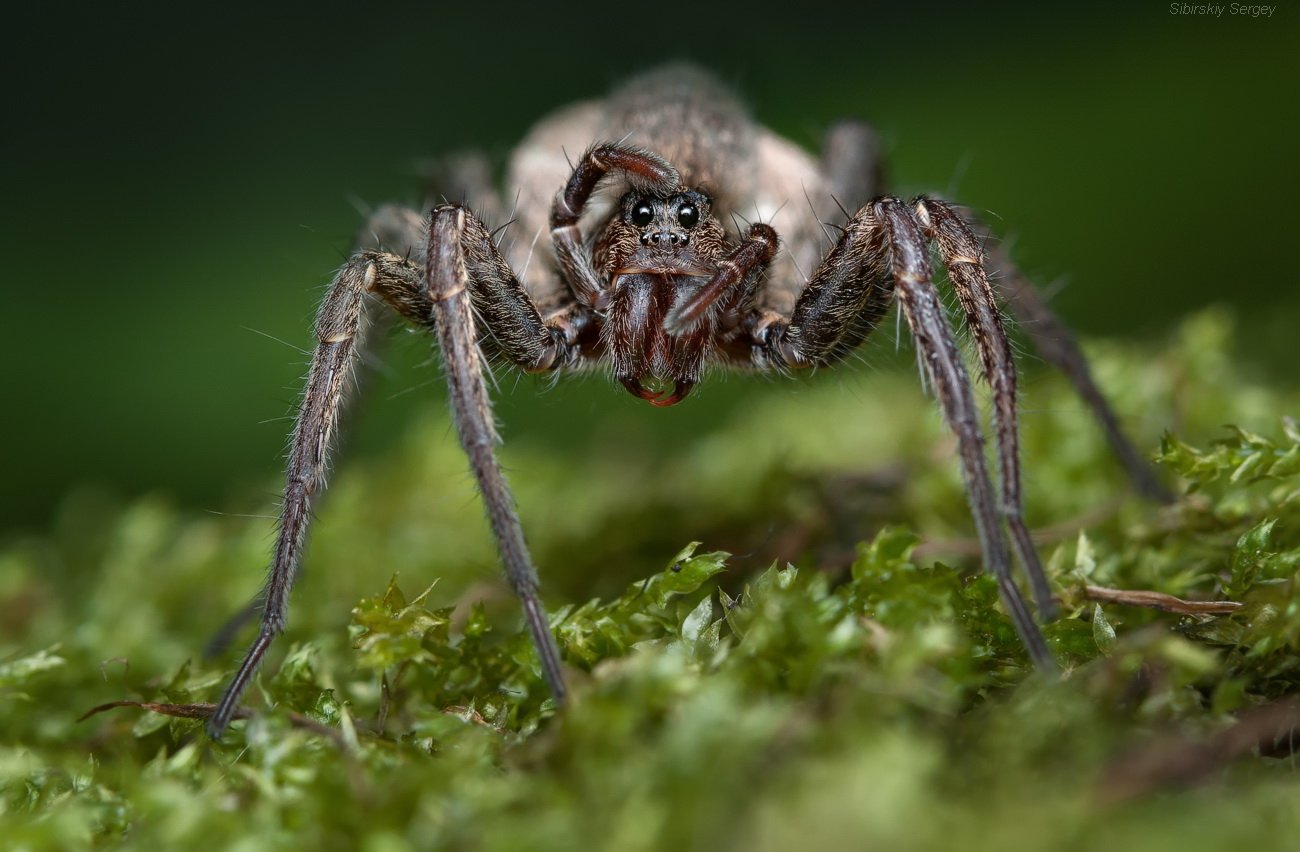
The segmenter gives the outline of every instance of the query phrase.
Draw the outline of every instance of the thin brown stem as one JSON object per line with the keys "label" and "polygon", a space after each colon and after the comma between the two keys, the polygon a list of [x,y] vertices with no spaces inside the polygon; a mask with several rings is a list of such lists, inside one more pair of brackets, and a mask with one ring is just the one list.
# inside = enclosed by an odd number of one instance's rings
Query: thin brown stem
{"label": "thin brown stem", "polygon": [[1124,590],[1085,584],[1084,589],[1086,598],[1094,601],[1157,609],[1162,611],[1184,615],[1218,615],[1231,614],[1237,611],[1244,605],[1240,602],[1228,601],[1190,601],[1164,593],[1142,590]]}

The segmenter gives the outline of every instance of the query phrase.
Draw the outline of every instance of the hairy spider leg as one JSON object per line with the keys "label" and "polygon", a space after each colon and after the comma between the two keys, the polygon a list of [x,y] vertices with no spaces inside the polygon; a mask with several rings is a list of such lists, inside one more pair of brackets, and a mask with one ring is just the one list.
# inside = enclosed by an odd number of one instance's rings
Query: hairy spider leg
{"label": "hairy spider leg", "polygon": [[984,268],[982,247],[969,227],[949,205],[931,198],[919,198],[912,201],[912,208],[924,234],[937,249],[965,315],[974,340],[984,379],[992,389],[993,415],[1001,482],[1001,510],[1019,559],[1029,578],[1041,619],[1054,619],[1057,609],[1048,580],[1024,519],[1017,410],[1017,375],[1010,343],[1004,328],[997,299]]}
{"label": "hairy spider leg", "polygon": [[[209,735],[219,739],[235,713],[239,700],[273,640],[284,629],[289,594],[297,574],[315,495],[323,488],[338,415],[351,380],[353,363],[367,325],[367,304],[376,298],[402,317],[437,334],[446,372],[454,421],[485,502],[489,520],[500,548],[507,579],[521,600],[531,635],[538,649],[544,678],[559,704],[566,696],[558,650],[539,597],[537,576],[526,547],[511,495],[492,448],[496,438],[481,360],[480,344],[525,370],[542,371],[561,367],[577,355],[572,343],[583,320],[570,312],[550,325],[544,322],[479,219],[461,205],[446,205],[433,210],[424,262],[384,252],[360,251],[338,272],[320,309],[315,325],[318,341],[291,440],[279,529],[270,574],[262,594],[262,627],[208,722]],[[479,334],[475,316],[482,318],[487,334]]]}
{"label": "hairy spider leg", "polygon": [[286,621],[288,596],[295,579],[310,519],[313,498],[324,485],[338,413],[351,384],[355,352],[362,343],[368,323],[366,303],[371,292],[381,293],[399,313],[422,300],[422,271],[399,256],[367,251],[352,258],[338,273],[318,313],[315,325],[317,344],[291,439],[277,536],[270,572],[262,594],[262,615],[260,631],[208,721],[208,733],[218,739],[234,715],[240,699],[275,636],[284,631]]}
{"label": "hairy spider leg", "polygon": [[1055,662],[1012,577],[1006,543],[998,518],[992,488],[984,459],[978,412],[968,376],[932,279],[927,247],[912,210],[896,198],[885,197],[872,204],[872,213],[886,230],[896,295],[922,355],[945,416],[958,438],[966,490],[988,568],[998,582],[1002,600],[1032,660],[1042,670],[1055,670]]}
{"label": "hairy spider leg", "polygon": [[724,296],[732,295],[725,307],[730,308],[732,303],[748,302],[746,291],[757,285],[756,269],[763,268],[775,257],[778,246],[778,234],[772,227],[763,223],[752,223],[749,228],[745,240],[720,261],[718,269],[699,291],[671,311],[664,319],[664,326],[669,334],[678,335],[688,332],[697,321]]}
{"label": "hairy spider leg", "polygon": [[[989,229],[967,210],[928,198],[916,200],[932,205],[943,203],[964,227],[975,235],[974,243],[984,251],[967,255],[984,259],[980,271],[991,270],[997,275],[983,275],[993,294],[1003,300],[1042,358],[1062,373],[1094,415],[1134,489],[1146,499],[1164,503],[1172,502],[1173,494],[1159,481],[1151,464],[1124,433],[1116,413],[1095,382],[1088,363],[1072,333],[1047,304],[1039,290],[1028,281]],[[880,193],[884,185],[886,169],[883,147],[869,125],[857,120],[842,120],[831,127],[824,138],[820,168],[830,184],[834,196],[846,210],[856,210]],[[992,313],[1001,324],[999,310]]]}
{"label": "hairy spider leg", "polygon": [[933,282],[928,249],[913,211],[896,198],[883,197],[859,210],[847,223],[843,234],[815,271],[788,321],[755,316],[752,362],[759,367],[793,368],[828,365],[842,358],[872,332],[896,297],[911,330],[949,427],[957,437],[965,488],[987,568],[997,581],[1002,601],[1032,661],[1041,669],[1051,671],[1057,667],[1048,646],[1011,574],[1009,554],[984,457],[979,415],[965,367]]}
{"label": "hairy spider leg", "polygon": [[475,311],[479,311],[508,357],[517,364],[533,371],[551,369],[566,361],[571,352],[562,332],[547,327],[496,247],[483,223],[462,205],[446,205],[433,209],[429,231],[427,284],[449,391],[449,401],[457,431],[482,495],[490,524],[497,541],[507,579],[522,603],[528,628],[539,654],[543,675],[558,704],[564,705],[566,694],[559,651],[540,598],[538,576],[527,548],[513,497],[493,449],[498,442],[476,328]]}

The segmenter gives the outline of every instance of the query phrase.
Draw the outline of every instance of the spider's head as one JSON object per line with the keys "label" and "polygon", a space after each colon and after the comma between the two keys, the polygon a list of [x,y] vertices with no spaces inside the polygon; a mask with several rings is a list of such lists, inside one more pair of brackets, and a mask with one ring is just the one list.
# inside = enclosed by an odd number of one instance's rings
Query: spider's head
{"label": "spider's head", "polygon": [[634,190],[624,195],[609,226],[609,240],[615,267],[661,271],[668,274],[709,275],[715,259],[722,251],[724,235],[720,224],[712,212],[712,199],[701,190],[686,190],[665,196]]}
{"label": "spider's head", "polygon": [[681,401],[699,380],[701,366],[713,346],[718,318],[712,311],[685,333],[670,333],[664,323],[674,307],[698,291],[711,278],[726,251],[725,234],[712,209],[712,198],[698,188],[659,194],[635,188],[623,196],[596,244],[596,262],[611,282],[604,324],[605,339],[617,379],[633,394],[658,406],[669,406]]}
{"label": "spider's head", "polygon": [[675,247],[688,245],[692,230],[699,224],[702,213],[708,210],[709,200],[702,193],[691,191],[666,198],[630,193],[623,203],[623,215],[627,222],[640,231],[640,242],[645,246],[670,250]]}

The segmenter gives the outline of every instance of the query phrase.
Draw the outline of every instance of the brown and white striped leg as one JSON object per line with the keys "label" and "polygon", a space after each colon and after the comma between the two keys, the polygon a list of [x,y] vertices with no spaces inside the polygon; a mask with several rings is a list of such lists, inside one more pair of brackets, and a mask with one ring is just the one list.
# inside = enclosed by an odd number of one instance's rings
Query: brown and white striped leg
{"label": "brown and white striped leg", "polygon": [[718,262],[718,269],[700,289],[669,312],[664,321],[664,326],[670,335],[686,334],[696,322],[721,301],[725,307],[749,301],[750,292],[777,252],[779,239],[776,230],[764,223],[752,223],[749,228],[745,239],[725,257]]}
{"label": "brown and white striped leg", "polygon": [[860,209],[847,223],[843,234],[815,271],[789,320],[753,316],[750,363],[759,368],[784,368],[832,364],[854,349],[875,327],[896,298],[908,322],[947,423],[957,437],[965,489],[987,568],[998,583],[1002,601],[1031,659],[1040,669],[1053,670],[1056,666],[1046,642],[1011,575],[1010,557],[984,456],[979,414],[969,379],[933,282],[927,244],[912,211],[896,198],[884,197]]}
{"label": "brown and white striped leg", "polygon": [[[452,394],[453,414],[487,505],[492,525],[500,543],[509,580],[521,597],[548,683],[560,701],[564,694],[557,650],[536,592],[537,584],[513,509],[513,502],[490,447],[495,439],[481,365],[480,343],[491,346],[494,353],[527,370],[548,370],[568,363],[586,314],[571,310],[552,327],[545,324],[479,220],[462,207],[452,206],[435,209],[427,257],[413,259],[375,251],[360,252],[337,274],[315,321],[318,341],[292,438],[278,535],[269,577],[262,595],[262,628],[207,724],[211,737],[220,738],[273,639],[284,629],[288,597],[298,570],[314,498],[324,486],[333,432],[352,377],[352,367],[368,324],[367,305],[376,297],[396,313],[439,336]],[[476,313],[488,325],[480,335],[474,321]]]}
{"label": "brown and white striped leg", "polygon": [[[1154,468],[1124,433],[1117,415],[1097,385],[1073,335],[1048,306],[1040,292],[1022,275],[985,226],[965,212],[944,204],[976,237],[976,244],[984,248],[985,268],[1000,273],[991,290],[1004,300],[1043,359],[1062,372],[1102,426],[1111,447],[1135,489],[1147,499],[1167,504],[1174,496],[1156,476]],[[881,144],[870,127],[858,121],[844,120],[831,127],[825,136],[820,168],[835,197],[850,211],[867,202],[884,186],[884,156]],[[916,201],[932,205],[939,203],[927,198]]]}
{"label": "brown and white striped leg", "polygon": [[[528,628],[539,654],[543,675],[557,702],[563,705],[566,694],[559,653],[539,593],[539,580],[524,539],[513,496],[493,450],[497,440],[474,312],[484,313],[484,301],[474,298],[475,292],[507,290],[507,295],[518,294],[523,299],[505,309],[507,314],[523,315],[531,308],[532,317],[517,325],[515,339],[503,343],[516,354],[533,348],[532,369],[543,369],[555,365],[564,346],[541,321],[514,278],[500,256],[481,222],[467,209],[457,204],[434,208],[429,228],[427,292],[433,303],[433,318],[449,390],[449,402],[459,437],[483,498],[490,524],[498,543],[506,577],[522,604]],[[493,323],[489,313],[485,319],[498,338],[500,323]]]}
{"label": "brown and white striped leg", "polygon": [[950,206],[931,198],[917,198],[911,204],[924,234],[936,245],[963,310],[973,337],[984,376],[992,390],[993,420],[1001,478],[1001,510],[1019,559],[1029,579],[1041,618],[1047,621],[1055,617],[1056,605],[1048,580],[1024,519],[1017,406],[1017,374],[1010,343],[1004,328],[997,299],[984,269],[981,246],[970,228]]}
{"label": "brown and white striped leg", "polygon": [[[358,232],[354,244],[354,253],[370,252],[377,258],[403,257],[410,261],[410,270],[423,269],[424,220],[421,214],[410,208],[392,204],[386,204],[374,209]],[[216,658],[235,640],[240,632],[257,618],[263,607],[263,601],[260,594],[231,616],[212,636],[202,652],[205,658]],[[390,288],[394,310],[420,325],[426,325],[432,307],[415,304],[402,309],[402,299],[422,299],[418,284],[411,288],[404,279],[397,278],[398,285]],[[375,354],[356,346],[353,353],[365,362]],[[369,311],[375,320],[384,320],[383,312]],[[367,335],[370,339],[382,338],[385,329],[381,327],[378,335]],[[372,308],[378,303],[372,299],[366,301],[368,308]],[[404,286],[406,290],[405,296],[400,292]]]}
{"label": "brown and white striped leg", "polygon": [[1023,275],[997,241],[990,238],[985,229],[979,227],[979,233],[983,236],[990,267],[999,273],[996,288],[1043,359],[1054,366],[1064,374],[1101,425],[1113,452],[1123,467],[1132,486],[1146,499],[1161,503],[1171,503],[1175,495],[1157,478],[1155,469],[1126,435],[1113,408],[1096,383],[1086,359],[1072,333],[1049,306],[1041,293]]}
{"label": "brown and white striped leg", "polygon": [[1054,670],[1056,666],[1047,644],[1011,575],[1009,556],[984,458],[978,411],[967,374],[932,279],[928,248],[912,211],[897,198],[885,197],[873,202],[871,209],[886,234],[897,299],[905,315],[947,421],[958,438],[965,487],[988,570],[996,577],[1004,604],[1033,662],[1042,670]]}
{"label": "brown and white striped leg", "polygon": [[423,271],[400,256],[367,251],[354,257],[339,271],[316,317],[315,333],[318,340],[291,440],[278,531],[271,568],[262,597],[262,618],[260,631],[208,721],[208,733],[219,739],[232,718],[241,697],[272,642],[285,628],[288,598],[296,576],[310,520],[313,499],[324,486],[337,416],[352,379],[355,354],[361,345],[367,325],[366,304],[372,292],[381,296],[395,309],[413,319],[427,298],[422,297]]}

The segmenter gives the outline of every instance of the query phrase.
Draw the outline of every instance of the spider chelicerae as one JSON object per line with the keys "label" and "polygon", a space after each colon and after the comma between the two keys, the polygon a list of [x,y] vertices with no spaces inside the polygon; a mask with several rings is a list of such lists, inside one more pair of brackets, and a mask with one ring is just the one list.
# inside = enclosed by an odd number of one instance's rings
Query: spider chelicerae
{"label": "spider chelicerae", "polygon": [[[828,130],[820,159],[753,122],[732,94],[701,70],[675,65],[634,78],[604,99],[576,103],[541,120],[509,158],[508,186],[517,203],[509,218],[524,237],[501,249],[488,224],[508,217],[482,159],[457,160],[440,191],[467,203],[436,205],[429,216],[397,207],[379,208],[362,229],[365,241],[334,278],[315,321],[316,347],[291,441],[278,537],[261,603],[261,630],[208,722],[211,736],[221,737],[265,652],[285,625],[288,597],[301,557],[313,499],[322,487],[336,423],[372,306],[383,305],[437,337],[457,431],[483,498],[508,581],[520,599],[546,682],[561,705],[566,695],[560,651],[547,623],[537,576],[494,446],[498,442],[484,371],[485,357],[533,373],[560,372],[604,364],[627,391],[659,407],[686,399],[707,364],[781,373],[834,365],[852,352],[897,303],[912,333],[925,374],[957,441],[963,478],[984,559],[1029,656],[1040,669],[1054,668],[1053,657],[1011,573],[1010,551],[1017,553],[1042,618],[1055,611],[1051,590],[1023,519],[1014,364],[999,305],[1000,295],[1024,321],[1041,354],[1064,371],[1099,418],[1137,489],[1156,498],[1164,491],[1120,429],[1068,333],[1004,257],[996,259],[1003,276],[995,285],[987,273],[983,234],[952,204],[925,196],[908,202],[880,193],[882,169],[875,135],[862,122],[844,121]],[[994,488],[986,466],[979,416],[970,380],[934,281],[932,252],[946,270],[990,389],[1000,487]],[[840,232],[826,252],[827,224]],[[841,214],[824,224],[814,212]],[[565,152],[584,151],[574,164]]]}

